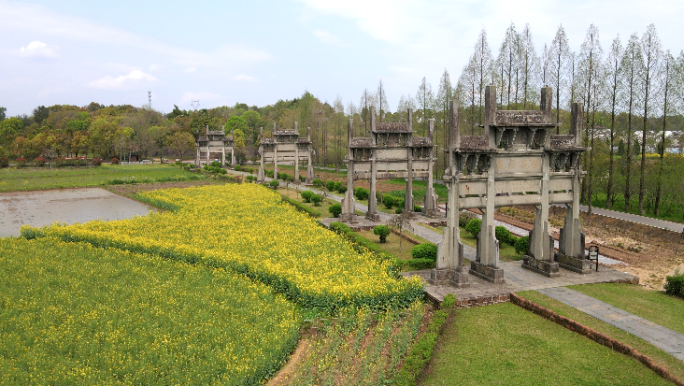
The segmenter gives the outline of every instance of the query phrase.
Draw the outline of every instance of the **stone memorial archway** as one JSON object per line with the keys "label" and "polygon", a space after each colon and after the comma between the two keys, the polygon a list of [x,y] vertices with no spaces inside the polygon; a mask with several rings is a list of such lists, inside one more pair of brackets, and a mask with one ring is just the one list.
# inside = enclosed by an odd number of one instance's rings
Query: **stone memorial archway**
{"label": "stone memorial archway", "polygon": [[314,179],[314,171],[312,161],[311,127],[307,127],[307,137],[299,137],[298,130],[298,123],[294,122],[294,130],[277,130],[275,122],[273,129],[272,138],[263,138],[263,128],[260,128],[260,145],[259,149],[260,159],[260,165],[257,177],[257,182],[261,183],[265,181],[265,172],[264,167],[265,163],[274,164],[274,178],[277,178],[278,168],[278,164],[293,164],[295,168],[295,183],[299,185],[299,166],[300,162],[307,162],[306,184],[311,184]]}

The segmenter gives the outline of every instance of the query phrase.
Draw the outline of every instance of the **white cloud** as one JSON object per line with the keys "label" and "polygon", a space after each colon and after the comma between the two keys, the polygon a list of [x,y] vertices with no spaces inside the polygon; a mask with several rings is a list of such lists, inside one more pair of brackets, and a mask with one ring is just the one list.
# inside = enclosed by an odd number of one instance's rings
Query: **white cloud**
{"label": "white cloud", "polygon": [[156,71],[160,69],[161,67],[161,66],[156,64],[152,64],[148,67],[150,71]]}
{"label": "white cloud", "polygon": [[237,75],[239,76],[234,77],[234,80],[249,82],[258,81],[258,79],[254,77],[243,74]]}
{"label": "white cloud", "polygon": [[59,47],[53,45],[49,45],[39,41],[34,41],[29,43],[26,47],[21,47],[19,51],[19,56],[27,58],[56,58]]}
{"label": "white cloud", "polygon": [[185,92],[180,101],[179,105],[189,104],[194,101],[200,101],[200,103],[207,101],[214,101],[222,97],[217,94],[210,92]]}
{"label": "white cloud", "polygon": [[335,36],[328,31],[322,30],[318,30],[314,31],[314,36],[315,36],[320,40],[325,43],[340,45],[344,45],[344,43],[336,36]]}
{"label": "white cloud", "polygon": [[184,70],[184,73],[188,74],[196,72],[197,68],[195,67],[189,67]]}
{"label": "white cloud", "polygon": [[158,79],[153,76],[138,70],[133,70],[128,74],[119,76],[115,78],[111,76],[106,76],[93,82],[89,83],[90,87],[108,90],[113,90],[125,88],[147,82],[153,82]]}

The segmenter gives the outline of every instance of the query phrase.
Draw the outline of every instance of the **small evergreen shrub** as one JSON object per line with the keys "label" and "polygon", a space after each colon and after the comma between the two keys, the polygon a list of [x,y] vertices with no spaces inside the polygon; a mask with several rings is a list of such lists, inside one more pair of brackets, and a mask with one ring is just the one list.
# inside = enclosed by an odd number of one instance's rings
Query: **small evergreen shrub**
{"label": "small evergreen shrub", "polygon": [[425,243],[423,244],[419,244],[414,246],[411,251],[411,254],[414,259],[427,259],[436,260],[437,256],[437,245],[430,243]]}
{"label": "small evergreen shrub", "polygon": [[335,181],[330,180],[326,182],[325,183],[325,187],[329,192],[335,191],[337,186]]}
{"label": "small evergreen shrub", "polygon": [[315,178],[313,181],[313,186],[317,188],[321,188],[319,187],[323,186],[323,181],[319,178]]}
{"label": "small evergreen shrub", "polygon": [[481,228],[481,223],[483,222],[479,219],[471,219],[466,225],[465,230],[469,233],[470,233],[475,237],[477,237],[480,232]]}
{"label": "small evergreen shrub", "polygon": [[514,245],[516,240],[514,236],[512,235],[508,229],[502,226],[496,226],[495,229],[495,234],[497,239],[501,243],[505,243],[510,245]]}
{"label": "small evergreen shrub", "polygon": [[414,204],[414,212],[421,212],[423,211],[423,207]]}
{"label": "small evergreen shrub", "polygon": [[477,215],[472,212],[465,210],[460,213],[459,218],[459,226],[464,227],[467,225],[470,220],[478,218],[477,217]]}
{"label": "small evergreen shrub", "polygon": [[242,166],[238,164],[234,166],[234,170],[237,171],[242,171]]}
{"label": "small evergreen shrub", "polygon": [[355,197],[359,200],[364,200],[368,199],[370,193],[368,189],[358,187],[354,189],[354,193]]}
{"label": "small evergreen shrub", "polygon": [[517,239],[514,245],[517,254],[524,254],[528,253],[529,249],[529,236],[525,236]]}
{"label": "small evergreen shrub", "polygon": [[339,217],[339,214],[340,216],[342,210],[341,205],[340,203],[338,203],[331,205],[328,209],[328,211],[335,217]]}
{"label": "small evergreen shrub", "polygon": [[221,168],[222,166],[222,164],[220,162],[216,161],[212,161],[210,165],[210,166],[215,167]]}
{"label": "small evergreen shrub", "polygon": [[22,167],[26,165],[26,159],[22,157],[18,157],[17,159],[16,157],[16,163],[17,167]]}
{"label": "small evergreen shrub", "polygon": [[301,192],[301,195],[304,200],[305,203],[310,203],[311,201],[311,197],[315,194],[311,191],[305,191]]}
{"label": "small evergreen shrub", "polygon": [[374,227],[373,232],[374,234],[379,236],[380,242],[381,243],[386,243],[386,239],[389,234],[391,233],[391,229],[388,226],[384,225],[379,225]]}
{"label": "small evergreen shrub", "polygon": [[398,201],[395,197],[388,195],[384,195],[382,200],[384,205],[387,209],[391,209],[393,207],[397,205]]}
{"label": "small evergreen shrub", "polygon": [[337,188],[337,192],[341,194],[345,194],[348,189],[346,184],[339,184],[341,185]]}
{"label": "small evergreen shrub", "polygon": [[310,199],[314,206],[319,206],[322,201],[322,197],[321,196],[317,194],[313,194]]}
{"label": "small evergreen shrub", "polygon": [[274,176],[274,171],[272,170],[265,170],[265,175],[269,178],[273,178]]}
{"label": "small evergreen shrub", "polygon": [[403,206],[400,206],[395,209],[395,214],[402,214],[404,210]]}
{"label": "small evergreen shrub", "polygon": [[675,271],[675,275],[666,277],[666,283],[664,287],[667,294],[682,297],[684,297],[684,273],[680,273],[679,271]]}
{"label": "small evergreen shrub", "polygon": [[[247,172],[251,174],[253,174],[255,169],[252,167],[250,167],[246,169]],[[237,166],[239,166],[238,164]]]}
{"label": "small evergreen shrub", "polygon": [[278,180],[272,180],[271,182],[270,180],[269,186],[274,189],[276,189],[278,188],[280,184]]}

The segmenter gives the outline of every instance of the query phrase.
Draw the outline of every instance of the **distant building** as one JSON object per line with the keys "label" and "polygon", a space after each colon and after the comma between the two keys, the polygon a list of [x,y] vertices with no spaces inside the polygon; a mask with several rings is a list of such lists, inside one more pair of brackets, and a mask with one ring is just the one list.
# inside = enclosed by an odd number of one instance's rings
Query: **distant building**
{"label": "distant building", "polygon": [[207,127],[206,135],[198,138],[197,145],[196,165],[207,164],[219,160],[224,167],[226,164],[226,152],[230,151],[230,165],[235,164],[234,142],[232,132],[230,136],[226,136],[224,130],[210,131]]}

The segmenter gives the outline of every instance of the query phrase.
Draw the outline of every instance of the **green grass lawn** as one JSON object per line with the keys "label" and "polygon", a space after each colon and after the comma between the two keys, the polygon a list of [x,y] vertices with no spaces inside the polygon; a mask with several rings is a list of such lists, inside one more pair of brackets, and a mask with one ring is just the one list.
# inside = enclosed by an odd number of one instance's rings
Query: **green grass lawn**
{"label": "green grass lawn", "polygon": [[[422,180],[413,180],[413,193],[415,202],[418,203],[423,202],[424,200],[427,184],[427,182]],[[448,198],[448,190],[446,186],[441,184],[433,183],[433,187],[438,197],[438,202],[446,202]],[[399,178],[395,178],[397,179],[392,179],[386,182],[398,185],[406,185],[405,179]],[[389,192],[389,194],[399,197],[404,197],[405,193],[405,188],[404,190],[400,190]]]}
{"label": "green grass lawn", "polygon": [[569,288],[585,294],[609,304],[680,333],[684,334],[684,301],[683,299],[668,295],[660,291],[647,290],[635,285],[608,283],[600,283],[598,284],[593,284],[570,286]]}
{"label": "green grass lawn", "polygon": [[38,190],[66,188],[104,186],[105,185],[155,182],[182,181],[205,178],[199,175],[184,170],[174,165],[163,165],[103,165],[99,167],[57,168],[12,168],[0,169],[0,192]]}
{"label": "green grass lawn", "polygon": [[523,309],[509,303],[458,310],[453,323],[446,327],[432,357],[430,369],[419,384],[424,386],[433,385],[668,385],[669,383],[635,360],[596,343]]}
{"label": "green grass lawn", "polygon": [[[684,365],[678,360],[668,353],[659,349],[648,342],[634,335],[593,317],[585,313],[540,293],[536,291],[523,291],[516,294],[543,306],[561,315],[576,321],[597,331],[609,336],[634,348],[653,359],[659,364],[667,369],[679,379],[684,379]],[[624,285],[620,284],[620,286],[630,286],[645,292],[655,292],[643,290],[634,285]],[[595,285],[586,285],[587,288]]]}
{"label": "green grass lawn", "polygon": [[[654,208],[646,203],[644,207],[645,214],[640,214],[638,210],[638,199],[634,199],[630,200],[630,206],[629,210],[625,210],[624,197],[619,196],[613,204],[610,209],[617,211],[641,215],[647,217],[656,218],[669,221],[681,223],[684,223],[684,218],[682,214],[682,205],[673,205],[669,208],[666,204],[661,206],[659,216],[655,216]],[[599,208],[606,208],[606,197],[603,193],[599,195],[596,195],[592,201],[593,206]],[[583,201],[582,205],[587,205],[587,203]]]}
{"label": "green grass lawn", "polygon": [[[379,236],[375,235],[372,230],[368,231],[361,231],[356,233],[370,240],[389,253],[401,259],[412,259],[411,250],[415,244],[403,239],[401,245],[401,252],[400,249],[400,237],[393,233],[387,236],[387,243],[380,243]],[[428,242],[411,234],[410,237],[418,239],[418,241],[427,243]]]}

